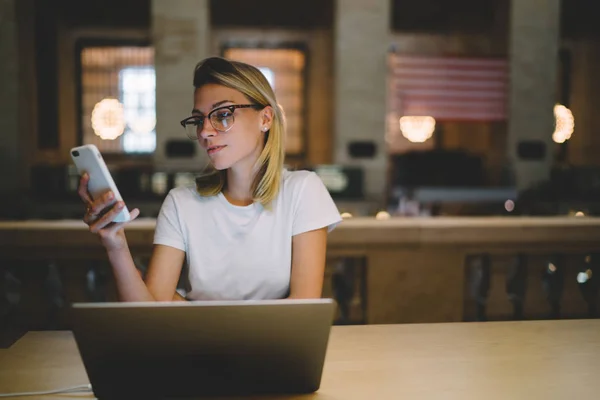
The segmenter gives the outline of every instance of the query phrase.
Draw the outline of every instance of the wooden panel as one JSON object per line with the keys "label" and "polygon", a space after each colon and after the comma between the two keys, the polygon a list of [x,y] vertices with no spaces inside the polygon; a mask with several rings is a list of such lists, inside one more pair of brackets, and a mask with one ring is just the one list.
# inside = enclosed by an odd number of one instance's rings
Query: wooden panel
{"label": "wooden panel", "polygon": [[367,321],[371,324],[394,323],[457,322],[462,321],[463,287],[463,271],[464,253],[449,248],[442,250],[444,254],[414,250],[391,250],[374,252],[368,256],[367,279]]}

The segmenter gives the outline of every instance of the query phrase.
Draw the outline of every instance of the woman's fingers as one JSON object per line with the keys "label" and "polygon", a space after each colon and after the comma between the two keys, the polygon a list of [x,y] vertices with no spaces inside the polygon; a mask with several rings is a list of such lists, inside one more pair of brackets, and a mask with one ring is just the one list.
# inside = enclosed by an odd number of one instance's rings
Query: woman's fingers
{"label": "woman's fingers", "polygon": [[[101,217],[96,220],[89,226],[91,232],[96,233],[108,225],[112,223],[113,219],[118,215],[125,206],[123,202],[116,202],[109,211],[104,213]],[[95,206],[92,215],[96,215],[95,212]]]}
{"label": "woman's fingers", "polygon": [[112,206],[113,208],[117,203],[113,204],[114,196],[112,192],[108,191],[101,196],[91,204],[90,213],[96,216],[103,214]]}
{"label": "woman's fingers", "polygon": [[125,222],[115,223],[111,225],[104,229],[105,230],[107,234],[113,234],[130,222],[132,221],[139,216],[140,212],[137,208],[130,211],[130,220]]}
{"label": "woman's fingers", "polygon": [[85,204],[89,205],[93,203],[93,201],[89,193],[88,189],[89,175],[85,172],[80,178],[78,189],[77,191],[79,196],[84,203]]}

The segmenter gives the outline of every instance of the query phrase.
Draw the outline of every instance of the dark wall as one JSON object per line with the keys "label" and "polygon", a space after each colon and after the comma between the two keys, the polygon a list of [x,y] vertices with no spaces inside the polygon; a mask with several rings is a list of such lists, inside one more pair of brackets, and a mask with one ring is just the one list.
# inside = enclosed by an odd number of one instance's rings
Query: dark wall
{"label": "dark wall", "polygon": [[[71,0],[55,0],[51,2],[58,11],[62,22],[69,27],[104,27],[127,28],[146,28],[150,29],[151,17],[151,0],[111,0],[93,1]],[[39,0],[47,3],[50,0]]]}
{"label": "dark wall", "polygon": [[392,0],[392,17],[391,26],[394,31],[403,32],[452,33],[490,33],[494,26],[495,16],[495,11],[502,3],[507,4],[505,0],[420,0],[416,1]]}
{"label": "dark wall", "polygon": [[286,28],[329,28],[333,26],[334,14],[334,0],[308,0],[292,1],[270,0],[210,0],[211,22],[213,26],[273,27]]}
{"label": "dark wall", "polygon": [[[420,0],[416,1],[392,0],[392,18],[391,25],[393,30],[401,32],[446,33],[476,33],[481,34],[492,33],[498,18],[509,14],[511,0]],[[600,24],[598,24],[598,13],[593,11],[597,8],[597,0],[561,0],[561,37],[570,39],[588,37],[600,37]],[[504,31],[508,32],[508,19],[502,23]]]}

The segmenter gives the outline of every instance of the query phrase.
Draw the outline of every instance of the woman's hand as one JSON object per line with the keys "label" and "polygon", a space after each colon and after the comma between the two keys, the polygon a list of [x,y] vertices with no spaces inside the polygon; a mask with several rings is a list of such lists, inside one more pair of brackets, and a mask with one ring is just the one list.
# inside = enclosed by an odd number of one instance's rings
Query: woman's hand
{"label": "woman's hand", "polygon": [[126,222],[114,223],[113,220],[119,213],[125,205],[123,202],[114,202],[113,193],[109,191],[105,193],[97,199],[93,200],[88,190],[89,175],[84,173],[80,179],[78,190],[78,194],[86,206],[86,212],[82,220],[89,226],[90,232],[98,234],[104,247],[108,250],[113,250],[125,248],[127,244],[124,232],[124,226],[139,216],[139,209],[130,210],[130,220]]}

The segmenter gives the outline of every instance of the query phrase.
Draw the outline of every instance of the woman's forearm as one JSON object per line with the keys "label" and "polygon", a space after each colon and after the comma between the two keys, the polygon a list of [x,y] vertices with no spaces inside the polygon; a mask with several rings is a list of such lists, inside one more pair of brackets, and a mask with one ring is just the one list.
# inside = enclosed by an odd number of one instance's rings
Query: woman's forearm
{"label": "woman's forearm", "polygon": [[112,266],[113,273],[120,301],[128,302],[137,301],[157,301],[150,292],[135,265],[128,246],[113,250],[107,250],[109,260]]}

